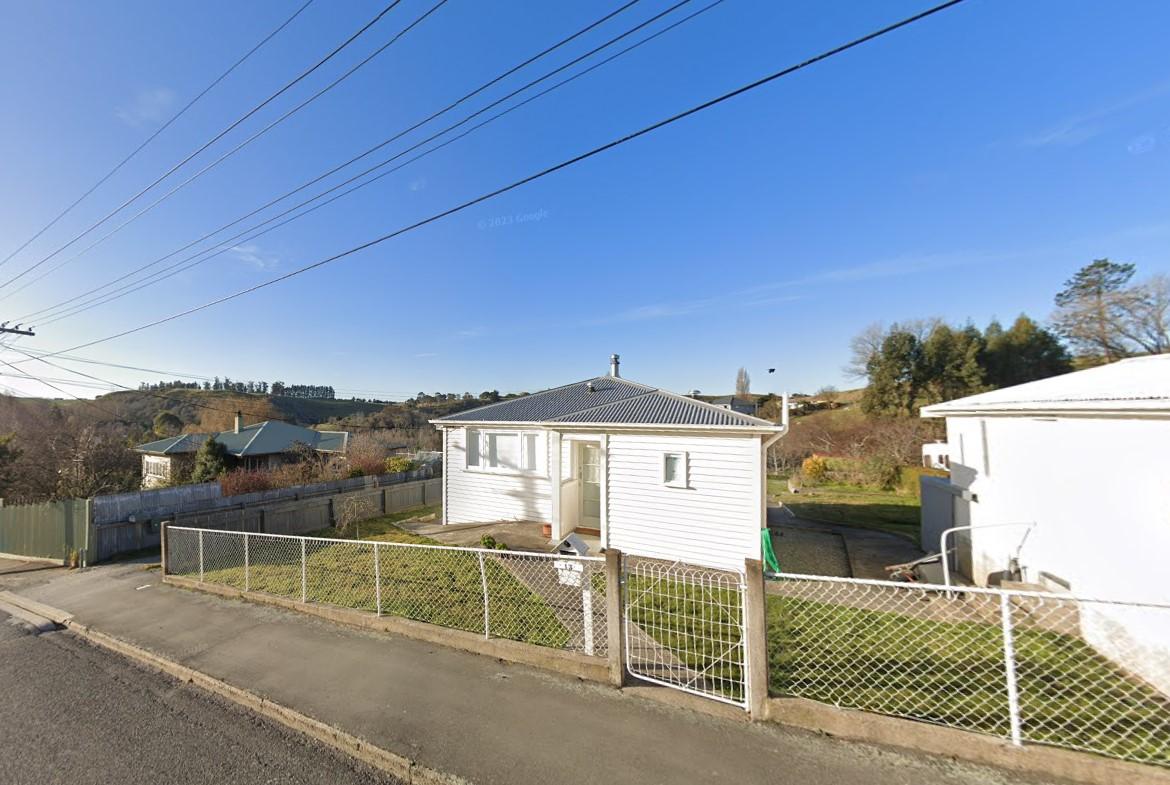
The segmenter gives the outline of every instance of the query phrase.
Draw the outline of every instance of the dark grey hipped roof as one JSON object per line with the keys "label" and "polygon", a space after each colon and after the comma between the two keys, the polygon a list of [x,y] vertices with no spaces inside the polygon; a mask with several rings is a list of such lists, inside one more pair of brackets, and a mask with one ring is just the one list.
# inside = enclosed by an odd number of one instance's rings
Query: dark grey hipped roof
{"label": "dark grey hipped roof", "polygon": [[773,423],[625,379],[609,376],[602,376],[461,412],[432,421],[438,424],[470,422],[652,425],[669,426],[673,425],[758,428],[776,427]]}
{"label": "dark grey hipped roof", "polygon": [[279,421],[266,421],[241,428],[239,432],[227,431],[214,434],[186,434],[140,445],[135,448],[140,453],[165,455],[195,452],[210,435],[225,446],[227,453],[237,457],[277,454],[291,451],[296,444],[304,444],[320,452],[331,452],[344,453],[347,448],[349,433],[342,431],[319,431]]}

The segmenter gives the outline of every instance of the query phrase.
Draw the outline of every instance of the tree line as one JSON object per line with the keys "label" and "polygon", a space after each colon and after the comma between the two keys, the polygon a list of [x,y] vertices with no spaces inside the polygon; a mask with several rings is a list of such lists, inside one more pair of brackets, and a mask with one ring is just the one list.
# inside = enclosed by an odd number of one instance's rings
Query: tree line
{"label": "tree line", "polygon": [[281,396],[312,399],[335,399],[335,389],[330,385],[287,384],[282,381],[269,382],[265,381],[240,381],[224,378],[215,377],[210,381],[201,381],[167,380],[155,382],[140,382],[138,389],[142,391],[160,391],[176,389],[188,389],[208,391],[222,391],[243,394],[253,394]]}
{"label": "tree line", "polygon": [[852,360],[846,371],[868,381],[860,405],[868,415],[913,416],[921,407],[997,388],[1019,384],[1126,357],[1170,351],[1170,278],[1160,274],[1134,284],[1135,266],[1099,258],[1077,272],[1054,297],[1056,308],[1046,328],[1023,313],[1006,329],[994,319],[983,331],[972,324],[952,325],[938,319],[916,320],[886,326],[872,325],[852,340]]}

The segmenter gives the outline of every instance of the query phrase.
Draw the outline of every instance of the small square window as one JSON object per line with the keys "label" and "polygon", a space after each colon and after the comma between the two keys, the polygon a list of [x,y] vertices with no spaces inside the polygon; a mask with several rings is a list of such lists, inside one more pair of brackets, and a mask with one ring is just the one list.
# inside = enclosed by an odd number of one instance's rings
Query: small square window
{"label": "small square window", "polygon": [[687,453],[665,453],[663,461],[663,474],[662,483],[671,487],[687,487]]}

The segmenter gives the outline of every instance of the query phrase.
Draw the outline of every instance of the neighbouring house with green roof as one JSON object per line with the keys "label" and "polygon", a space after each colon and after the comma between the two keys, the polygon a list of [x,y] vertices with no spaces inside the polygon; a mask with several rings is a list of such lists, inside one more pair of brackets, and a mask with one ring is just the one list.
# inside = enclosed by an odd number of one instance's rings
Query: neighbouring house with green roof
{"label": "neighbouring house with green roof", "polygon": [[348,447],[350,434],[345,431],[320,431],[280,421],[267,421],[247,426],[243,425],[241,413],[237,413],[233,430],[214,433],[195,433],[183,434],[139,445],[134,449],[142,455],[142,488],[152,488],[167,484],[174,478],[189,473],[194,464],[195,453],[206,440],[213,437],[225,447],[236,466],[249,469],[273,468],[296,459],[297,445],[303,445],[319,453],[329,455],[344,455]]}

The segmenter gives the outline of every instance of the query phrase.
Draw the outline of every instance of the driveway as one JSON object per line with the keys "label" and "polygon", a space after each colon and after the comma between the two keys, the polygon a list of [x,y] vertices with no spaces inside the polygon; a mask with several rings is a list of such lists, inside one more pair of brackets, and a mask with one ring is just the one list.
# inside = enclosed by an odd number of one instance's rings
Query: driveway
{"label": "driveway", "polygon": [[783,570],[787,572],[868,579],[889,579],[885,566],[909,562],[926,554],[906,537],[876,530],[800,518],[793,515],[784,507],[768,507],[768,525],[777,557]]}

